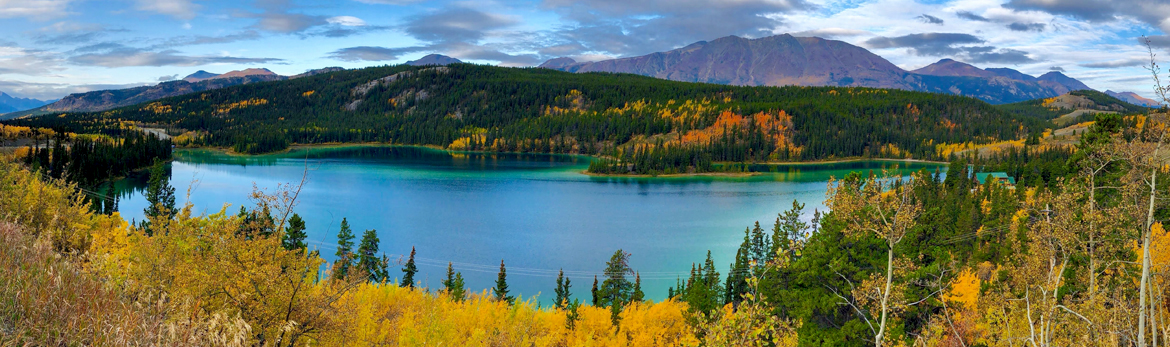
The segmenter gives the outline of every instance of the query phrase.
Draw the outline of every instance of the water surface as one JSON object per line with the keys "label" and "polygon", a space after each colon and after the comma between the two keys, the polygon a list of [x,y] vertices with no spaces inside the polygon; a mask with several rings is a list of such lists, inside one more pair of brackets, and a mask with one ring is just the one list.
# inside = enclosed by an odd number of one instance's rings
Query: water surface
{"label": "water surface", "polygon": [[[513,293],[527,297],[538,296],[545,303],[550,303],[558,270],[563,269],[572,282],[574,296],[587,302],[593,277],[600,274],[610,256],[619,248],[632,254],[631,266],[641,274],[644,290],[650,299],[661,300],[680,277],[684,282],[692,264],[703,260],[709,249],[725,274],[743,237],[744,228],[759,220],[768,231],[779,212],[790,208],[794,199],[806,204],[806,219],[823,206],[826,183],[831,176],[842,177],[850,171],[868,171],[896,165],[906,168],[946,169],[935,164],[874,162],[779,166],[767,169],[775,172],[746,177],[609,178],[582,175],[589,158],[563,155],[457,153],[416,147],[366,146],[300,149],[284,154],[242,157],[205,150],[178,150],[171,170],[180,205],[189,187],[196,212],[214,213],[230,202],[229,214],[251,204],[247,197],[254,187],[273,189],[278,184],[299,182],[307,169],[308,179],[295,210],[307,221],[310,247],[333,261],[339,223],[344,216],[359,237],[364,229],[377,229],[380,240],[380,250],[394,257],[408,254],[414,246],[420,273],[415,277],[425,287],[440,288],[449,261],[462,273],[470,289],[477,291],[493,287],[501,259],[507,264],[509,286]],[[139,189],[122,200],[119,206],[125,218],[141,220],[146,203]],[[142,180],[129,180],[123,184],[142,187]],[[390,274],[402,275],[397,265]]]}

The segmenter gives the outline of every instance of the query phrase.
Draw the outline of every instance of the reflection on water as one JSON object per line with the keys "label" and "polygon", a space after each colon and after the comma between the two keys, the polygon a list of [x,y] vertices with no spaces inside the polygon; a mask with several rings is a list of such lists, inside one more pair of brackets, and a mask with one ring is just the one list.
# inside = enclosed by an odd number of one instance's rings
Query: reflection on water
{"label": "reflection on water", "polygon": [[[631,266],[641,272],[647,297],[661,300],[677,278],[685,279],[693,262],[701,261],[709,249],[719,265],[731,263],[745,227],[756,221],[768,225],[795,200],[807,204],[807,214],[822,208],[827,180],[854,171],[878,170],[896,166],[910,170],[940,168],[937,164],[881,162],[760,166],[758,175],[742,177],[595,177],[582,174],[589,164],[587,156],[450,152],[421,147],[351,146],[297,149],[280,155],[232,156],[208,150],[178,150],[172,166],[172,182],[182,205],[187,187],[194,186],[190,199],[195,212],[219,212],[225,202],[233,205],[229,211],[248,204],[247,195],[254,186],[270,189],[281,183],[298,182],[307,169],[309,178],[295,209],[308,223],[309,244],[332,261],[338,224],[344,216],[355,230],[377,229],[382,251],[391,255],[409,253],[411,247],[417,248],[421,271],[416,278],[431,287],[438,287],[449,261],[464,275],[470,288],[480,290],[493,286],[500,259],[508,263],[510,288],[527,297],[539,294],[546,303],[551,295],[557,270],[564,269],[575,283],[574,293],[587,301],[589,276],[600,275],[606,260],[619,248],[632,254]],[[146,204],[141,194],[147,180],[142,176],[120,183],[130,195],[119,205],[125,218],[140,220]]]}

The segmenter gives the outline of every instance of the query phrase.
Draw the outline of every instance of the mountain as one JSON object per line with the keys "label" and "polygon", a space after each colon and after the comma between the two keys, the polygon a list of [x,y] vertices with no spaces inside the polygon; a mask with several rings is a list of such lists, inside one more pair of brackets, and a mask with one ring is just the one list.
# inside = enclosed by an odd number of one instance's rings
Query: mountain
{"label": "mountain", "polygon": [[1078,80],[1069,77],[1058,71],[1051,71],[1039,77],[1038,80],[1040,84],[1052,88],[1058,95],[1067,93],[1072,91],[1083,90],[1092,90],[1090,88]]}
{"label": "mountain", "polygon": [[243,84],[282,80],[287,78],[275,74],[267,75],[256,74],[239,77],[217,77],[193,83],[182,80],[165,82],[155,85],[116,90],[104,90],[72,94],[50,104],[30,110],[2,115],[1,119],[8,119],[31,115],[64,112],[90,112],[103,111],[115,108],[147,102],[163,98],[216,89]]}
{"label": "mountain", "polygon": [[28,98],[20,98],[14,97],[0,91],[0,114],[22,111],[43,106],[53,101],[45,101]]}
{"label": "mountain", "polygon": [[1060,95],[1076,89],[1088,89],[1081,82],[1058,73],[1045,75],[1038,79],[1007,68],[983,70],[948,58],[914,71],[906,71],[866,49],[840,41],[811,37],[797,37],[786,34],[753,39],[730,36],[710,41],[700,41],[682,48],[640,56],[591,62],[576,62],[564,57],[546,61],[541,67],[571,72],[599,72],[630,73],[678,81],[757,86],[799,85],[804,86],[843,86],[885,88],[955,94],[974,97],[995,104],[1008,103]]}
{"label": "mountain", "polygon": [[415,66],[422,66],[433,65],[444,66],[457,63],[463,63],[458,59],[438,54],[430,54],[417,60],[409,61],[404,64]]}
{"label": "mountain", "polygon": [[313,76],[321,74],[335,72],[340,71],[344,71],[345,69],[341,67],[327,67],[325,68],[309,70],[303,73],[288,77],[289,79],[293,79]]}
{"label": "mountain", "polygon": [[1109,94],[1091,90],[1083,89],[1074,91],[1058,96],[1009,104],[997,105],[995,107],[1005,112],[1022,116],[1030,116],[1052,121],[1061,126],[1069,124],[1092,120],[1095,113],[1113,113],[1130,114],[1146,112],[1148,108],[1127,102]]}
{"label": "mountain", "polygon": [[[989,143],[1043,130],[1048,123],[1036,117],[1010,115],[976,99],[946,94],[845,87],[761,87],[679,82],[628,74],[583,74],[536,68],[512,68],[465,64],[442,66],[413,66],[405,64],[339,71],[268,83],[253,83],[158,100],[147,105],[125,106],[109,112],[77,113],[12,120],[6,124],[58,128],[81,133],[108,133],[123,122],[164,125],[175,132],[197,132],[180,145],[221,147],[244,153],[262,153],[282,150],[293,144],[372,142],[435,146],[455,150],[606,155],[617,160],[636,160],[635,173],[710,171],[712,162],[775,161],[876,157],[938,159],[938,144]],[[624,166],[609,169],[632,170]]]}
{"label": "mountain", "polygon": [[200,70],[186,77],[181,80],[193,83],[212,78],[219,76],[219,74],[212,73],[202,70]]}
{"label": "mountain", "polygon": [[1139,95],[1133,92],[1114,92],[1110,90],[1106,90],[1105,94],[1119,99],[1130,103],[1136,105],[1150,107],[1156,107],[1160,105],[1160,103],[1152,99],[1146,98]]}
{"label": "mountain", "polygon": [[960,76],[985,78],[1000,77],[1004,77],[994,72],[981,69],[971,65],[950,59],[943,59],[935,63],[913,71],[912,72],[922,75],[947,76]]}

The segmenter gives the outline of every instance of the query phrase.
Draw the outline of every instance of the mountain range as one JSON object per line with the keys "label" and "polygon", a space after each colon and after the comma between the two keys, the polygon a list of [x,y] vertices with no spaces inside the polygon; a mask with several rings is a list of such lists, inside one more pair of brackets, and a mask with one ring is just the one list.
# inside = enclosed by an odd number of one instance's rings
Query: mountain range
{"label": "mountain range", "polygon": [[0,91],[0,114],[4,114],[14,112],[26,110],[43,106],[54,101],[46,101],[29,98],[22,98],[14,97]]}
{"label": "mountain range", "polygon": [[1140,96],[1135,93],[1131,92],[1115,92],[1108,90],[1104,92],[1106,94],[1127,102],[1137,105],[1149,107],[1155,107],[1161,104],[1158,101]]}
{"label": "mountain range", "polygon": [[1007,68],[983,69],[951,59],[943,59],[931,65],[912,71],[907,71],[868,50],[845,42],[814,37],[800,37],[785,34],[753,39],[729,36],[709,41],[702,41],[674,50],[633,57],[581,63],[565,57],[548,60],[541,67],[572,72],[598,72],[629,73],[679,81],[754,86],[844,86],[886,88],[954,94],[973,97],[995,104],[1009,103],[1061,95],[1074,90],[1091,89],[1083,83],[1056,71],[1035,77]]}

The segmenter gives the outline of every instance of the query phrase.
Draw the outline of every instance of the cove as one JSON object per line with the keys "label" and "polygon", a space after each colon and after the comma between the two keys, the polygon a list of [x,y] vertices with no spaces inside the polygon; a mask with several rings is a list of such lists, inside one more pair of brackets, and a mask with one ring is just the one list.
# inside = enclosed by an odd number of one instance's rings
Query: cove
{"label": "cove", "polygon": [[[234,156],[215,151],[195,149],[177,150],[170,168],[178,204],[184,204],[188,187],[195,213],[216,213],[229,202],[228,214],[235,214],[241,206],[253,205],[247,198],[254,186],[271,190],[278,184],[299,182],[306,169],[309,175],[295,209],[307,222],[308,244],[332,262],[340,220],[346,218],[357,236],[367,229],[377,229],[382,252],[397,260],[416,248],[421,286],[440,289],[448,261],[462,274],[470,291],[493,288],[501,259],[507,264],[508,281],[512,294],[550,304],[558,270],[562,269],[572,281],[574,297],[587,303],[594,275],[601,279],[605,263],[617,248],[632,254],[631,267],[641,274],[643,289],[649,299],[662,300],[678,279],[685,281],[693,263],[701,263],[710,249],[720,273],[725,274],[743,237],[744,228],[758,221],[768,231],[779,212],[790,209],[793,199],[806,204],[806,220],[818,209],[823,212],[827,180],[855,171],[879,170],[895,166],[908,170],[946,170],[943,165],[929,163],[873,161],[752,167],[766,173],[743,177],[598,177],[582,174],[591,158],[571,155],[467,153],[403,146],[339,146],[295,149],[285,153],[256,156]],[[139,177],[118,182],[124,192],[119,207],[124,219],[141,220],[146,203],[142,191],[146,179]],[[401,276],[400,265],[392,265],[390,274]]]}

